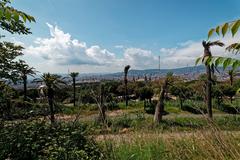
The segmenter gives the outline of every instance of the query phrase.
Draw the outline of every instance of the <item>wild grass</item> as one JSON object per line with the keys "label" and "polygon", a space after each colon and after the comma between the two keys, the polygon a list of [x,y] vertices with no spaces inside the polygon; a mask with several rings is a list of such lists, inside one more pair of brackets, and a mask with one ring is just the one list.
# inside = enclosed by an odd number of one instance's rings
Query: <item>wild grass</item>
{"label": "wild grass", "polygon": [[196,159],[217,159],[221,160],[230,159],[240,159],[240,149],[239,145],[240,141],[239,136],[239,132],[224,132],[219,129],[215,124],[211,124],[207,127],[202,129],[195,132],[181,132],[183,133],[176,132],[165,134],[158,132],[151,133],[135,132],[125,135],[120,135],[116,136],[105,137],[105,142],[101,143],[109,153],[109,159],[124,160],[158,160],[162,159],[166,160],[179,159],[189,160]]}

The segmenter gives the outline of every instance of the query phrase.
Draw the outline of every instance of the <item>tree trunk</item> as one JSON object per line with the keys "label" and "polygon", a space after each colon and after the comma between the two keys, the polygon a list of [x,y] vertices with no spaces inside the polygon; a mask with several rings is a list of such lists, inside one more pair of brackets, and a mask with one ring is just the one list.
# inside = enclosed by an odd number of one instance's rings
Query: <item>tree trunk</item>
{"label": "tree trunk", "polygon": [[207,80],[206,93],[206,103],[208,112],[208,116],[211,120],[213,116],[212,115],[212,94],[211,96],[212,90],[212,83],[211,70],[210,66],[206,65]]}
{"label": "tree trunk", "polygon": [[104,90],[103,85],[101,85],[100,96],[100,106],[99,110],[100,109],[99,114],[99,118],[104,124],[106,121],[106,116],[104,102]]}
{"label": "tree trunk", "polygon": [[167,86],[167,81],[166,79],[162,87],[161,86],[161,90],[158,103],[157,104],[155,109],[154,120],[155,123],[158,123],[162,121],[162,118],[164,110],[164,102],[165,94]]}
{"label": "tree trunk", "polygon": [[233,83],[233,73],[232,73],[228,76],[230,76],[230,84],[232,87]]}
{"label": "tree trunk", "polygon": [[182,110],[183,106],[183,102],[182,98],[179,98],[180,102],[180,107]]}
{"label": "tree trunk", "polygon": [[73,78],[73,93],[74,91],[73,95],[73,99],[74,107],[76,106],[76,89],[75,78]]}
{"label": "tree trunk", "polygon": [[48,101],[50,109],[50,120],[52,124],[55,122],[54,110],[53,101],[54,96],[54,92],[52,88],[48,88]]}
{"label": "tree trunk", "polygon": [[27,76],[23,76],[24,92],[24,101],[28,100],[27,99]]}
{"label": "tree trunk", "polygon": [[127,108],[128,104],[128,85],[127,87],[128,83],[127,85],[127,79],[125,79],[125,104]]}

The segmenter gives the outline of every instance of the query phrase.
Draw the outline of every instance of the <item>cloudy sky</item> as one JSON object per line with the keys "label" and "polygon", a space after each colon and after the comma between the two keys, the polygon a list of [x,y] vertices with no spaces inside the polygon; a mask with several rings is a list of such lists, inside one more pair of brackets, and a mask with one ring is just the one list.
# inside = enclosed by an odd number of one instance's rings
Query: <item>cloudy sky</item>
{"label": "cloudy sky", "polygon": [[[125,65],[130,64],[133,69],[146,69],[158,67],[158,56],[161,55],[161,68],[174,68],[194,65],[195,59],[201,55],[203,51],[201,44],[202,40],[206,39],[208,30],[212,27],[240,17],[240,1],[238,0],[169,0],[67,0],[13,0],[13,6],[34,16],[37,22],[29,25],[34,33],[31,35],[23,36],[11,35],[6,33],[7,39],[23,45],[25,48],[23,58],[31,65],[41,72],[64,73],[71,71],[77,71],[81,73],[97,73],[121,71]],[[213,48],[212,51],[215,55],[226,55],[223,48]],[[234,41],[230,35],[221,40],[228,44]],[[234,38],[239,40],[240,36],[239,34]],[[211,40],[217,40],[220,37],[216,37]]]}

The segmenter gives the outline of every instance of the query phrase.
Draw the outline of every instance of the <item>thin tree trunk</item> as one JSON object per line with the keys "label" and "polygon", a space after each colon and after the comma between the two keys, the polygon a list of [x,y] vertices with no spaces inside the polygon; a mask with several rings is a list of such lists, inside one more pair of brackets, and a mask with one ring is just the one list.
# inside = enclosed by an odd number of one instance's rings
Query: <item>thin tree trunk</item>
{"label": "thin tree trunk", "polygon": [[76,89],[75,78],[73,78],[73,93],[74,91],[73,96],[74,96],[73,98],[74,108],[76,105]]}
{"label": "thin tree trunk", "polygon": [[101,88],[100,93],[101,91],[100,96],[100,106],[99,119],[104,123],[105,123],[106,117],[105,111],[104,100],[104,89],[102,84],[101,86]]}
{"label": "thin tree trunk", "polygon": [[208,112],[208,116],[211,120],[213,116],[212,113],[212,94],[211,96],[212,90],[212,83],[211,70],[210,66],[206,65],[207,80],[206,93],[206,103]]}
{"label": "thin tree trunk", "polygon": [[54,95],[53,90],[54,89],[50,88],[48,90],[48,101],[50,109],[50,120],[52,124],[55,122],[54,110],[53,106],[54,108],[53,103],[53,99]]}
{"label": "thin tree trunk", "polygon": [[180,102],[180,107],[182,110],[183,106],[183,102],[182,98],[179,98]]}
{"label": "thin tree trunk", "polygon": [[154,120],[155,123],[158,123],[162,121],[162,118],[164,110],[164,102],[165,94],[167,86],[167,81],[166,79],[162,87],[161,86],[161,90],[158,103],[157,104],[155,109]]}
{"label": "thin tree trunk", "polygon": [[128,104],[128,85],[127,87],[128,83],[127,85],[127,79],[125,79],[125,103],[127,108]]}
{"label": "thin tree trunk", "polygon": [[23,77],[24,91],[24,101],[28,100],[27,99],[27,77],[25,76]]}

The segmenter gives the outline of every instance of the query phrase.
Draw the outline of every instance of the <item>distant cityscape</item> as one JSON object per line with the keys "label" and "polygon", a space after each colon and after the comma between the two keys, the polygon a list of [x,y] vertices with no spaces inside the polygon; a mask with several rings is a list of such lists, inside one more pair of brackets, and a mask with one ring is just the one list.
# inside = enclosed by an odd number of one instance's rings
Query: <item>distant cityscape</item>
{"label": "distant cityscape", "polygon": [[[203,74],[207,71],[205,71],[205,67],[202,65],[198,66],[193,66],[180,68],[170,69],[157,69],[137,70],[130,70],[128,74],[128,80],[131,81],[143,81],[147,80],[150,81],[154,81],[163,78],[166,74],[170,72],[177,76],[184,78],[187,81],[195,80],[198,79],[199,75]],[[104,80],[110,80],[121,81],[123,78],[123,72],[117,72],[115,73],[109,73],[101,74],[96,73],[80,74],[76,79],[76,84],[97,83]],[[229,79],[229,77],[226,70],[225,72],[221,66],[215,73],[218,79],[218,81],[224,81],[228,79]],[[33,79],[32,77],[31,80],[29,76],[28,87],[31,88],[37,88],[40,84],[33,82],[34,77]],[[63,77],[65,77],[65,82],[69,85],[71,85],[72,81],[68,74],[59,74]],[[13,87],[17,89],[22,89],[22,84],[20,83],[18,84],[13,84]],[[239,75],[236,75],[236,77],[240,77],[240,73]],[[34,78],[38,78],[39,76],[38,75]]]}

